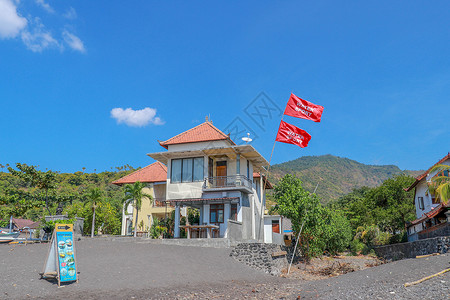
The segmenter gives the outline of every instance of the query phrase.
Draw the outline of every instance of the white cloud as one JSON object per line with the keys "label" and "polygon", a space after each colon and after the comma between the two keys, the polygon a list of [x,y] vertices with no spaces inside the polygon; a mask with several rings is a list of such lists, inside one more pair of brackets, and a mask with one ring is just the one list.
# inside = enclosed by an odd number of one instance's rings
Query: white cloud
{"label": "white cloud", "polygon": [[6,39],[7,38],[13,38],[19,35],[20,31],[25,28],[27,24],[27,20],[19,15],[18,14],[16,5],[10,0],[0,0],[0,38]]}
{"label": "white cloud", "polygon": [[130,108],[125,109],[121,108],[115,108],[111,110],[111,117],[117,120],[117,123],[124,123],[129,126],[138,127],[142,127],[147,125],[151,123],[155,125],[162,125],[165,123],[158,117],[156,117],[156,109],[147,107],[141,110],[134,110]]}
{"label": "white cloud", "polygon": [[71,48],[74,50],[84,53],[86,50],[83,43],[80,38],[71,33],[66,30],[64,30],[62,34],[64,40],[69,46]]}
{"label": "white cloud", "polygon": [[[62,30],[62,35],[56,38],[52,34],[42,23],[40,18],[29,15],[27,18],[21,16],[18,11],[18,6],[21,0],[0,0],[0,39],[16,38],[20,36],[22,41],[28,49],[34,52],[41,52],[47,49],[55,49],[64,50],[64,44],[76,51],[84,53],[86,49],[82,40],[77,36],[65,29]],[[35,0],[35,3],[43,8],[49,13],[55,13],[55,10],[44,0]],[[74,8],[70,7],[62,17],[72,20],[76,19],[77,15]]]}
{"label": "white cloud", "polygon": [[77,14],[75,9],[72,7],[71,7],[66,11],[67,12],[63,14],[63,18],[64,17],[70,20],[73,20],[77,18]]}
{"label": "white cloud", "polygon": [[55,12],[53,8],[47,3],[43,0],[35,0],[36,3],[43,8],[49,13],[53,13]]}
{"label": "white cloud", "polygon": [[46,30],[43,24],[41,23],[39,18],[35,18],[33,22],[35,24],[32,31],[24,30],[21,35],[22,40],[28,49],[34,52],[41,52],[48,48],[58,48],[63,51],[63,46],[54,38],[50,32]]}

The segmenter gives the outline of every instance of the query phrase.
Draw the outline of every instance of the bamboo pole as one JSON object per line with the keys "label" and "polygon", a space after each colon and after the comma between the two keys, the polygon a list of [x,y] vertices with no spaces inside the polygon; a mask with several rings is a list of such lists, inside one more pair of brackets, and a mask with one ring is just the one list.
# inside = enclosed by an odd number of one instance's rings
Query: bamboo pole
{"label": "bamboo pole", "polygon": [[443,274],[450,271],[450,268],[448,268],[444,270],[437,273],[423,278],[419,280],[413,282],[405,283],[404,286],[406,287],[418,284],[422,282],[435,277]]}

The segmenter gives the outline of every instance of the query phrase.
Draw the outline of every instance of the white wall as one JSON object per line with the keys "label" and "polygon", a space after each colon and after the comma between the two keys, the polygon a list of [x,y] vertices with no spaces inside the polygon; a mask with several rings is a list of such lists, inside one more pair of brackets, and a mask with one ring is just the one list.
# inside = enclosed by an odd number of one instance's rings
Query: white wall
{"label": "white wall", "polygon": [[264,242],[267,243],[272,243],[272,221],[274,220],[278,220],[279,222],[280,230],[281,232],[281,218],[279,215],[273,216],[267,216],[267,214],[264,218]]}
{"label": "white wall", "polygon": [[[415,190],[415,199],[416,217],[419,218],[439,205],[440,204],[432,204],[432,197],[431,193],[427,193],[428,189],[428,185],[427,182],[432,180],[431,179],[436,175],[437,172],[433,172],[429,174],[428,173],[425,179],[418,183]],[[419,197],[423,197],[424,203],[424,209],[420,209],[419,207],[419,203],[418,199]],[[450,160],[445,160],[446,161],[441,164],[450,165]]]}

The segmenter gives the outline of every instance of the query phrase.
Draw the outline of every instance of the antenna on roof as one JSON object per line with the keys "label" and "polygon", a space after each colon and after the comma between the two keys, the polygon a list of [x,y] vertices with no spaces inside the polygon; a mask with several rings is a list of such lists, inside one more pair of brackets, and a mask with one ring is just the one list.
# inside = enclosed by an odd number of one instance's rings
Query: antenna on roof
{"label": "antenna on roof", "polygon": [[212,124],[213,123],[211,119],[210,115],[209,113],[206,117],[205,115],[205,122],[210,122]]}
{"label": "antenna on roof", "polygon": [[247,144],[253,140],[250,138],[250,133],[247,133],[247,137],[243,137],[242,140],[246,142],[246,144]]}

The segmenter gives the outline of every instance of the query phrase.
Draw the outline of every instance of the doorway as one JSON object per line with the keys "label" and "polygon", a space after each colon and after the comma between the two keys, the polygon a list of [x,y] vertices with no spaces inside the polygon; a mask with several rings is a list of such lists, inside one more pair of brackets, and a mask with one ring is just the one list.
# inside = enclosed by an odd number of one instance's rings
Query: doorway
{"label": "doorway", "polygon": [[217,187],[222,187],[226,186],[227,167],[227,162],[225,161],[219,161],[216,163],[216,167]]}

